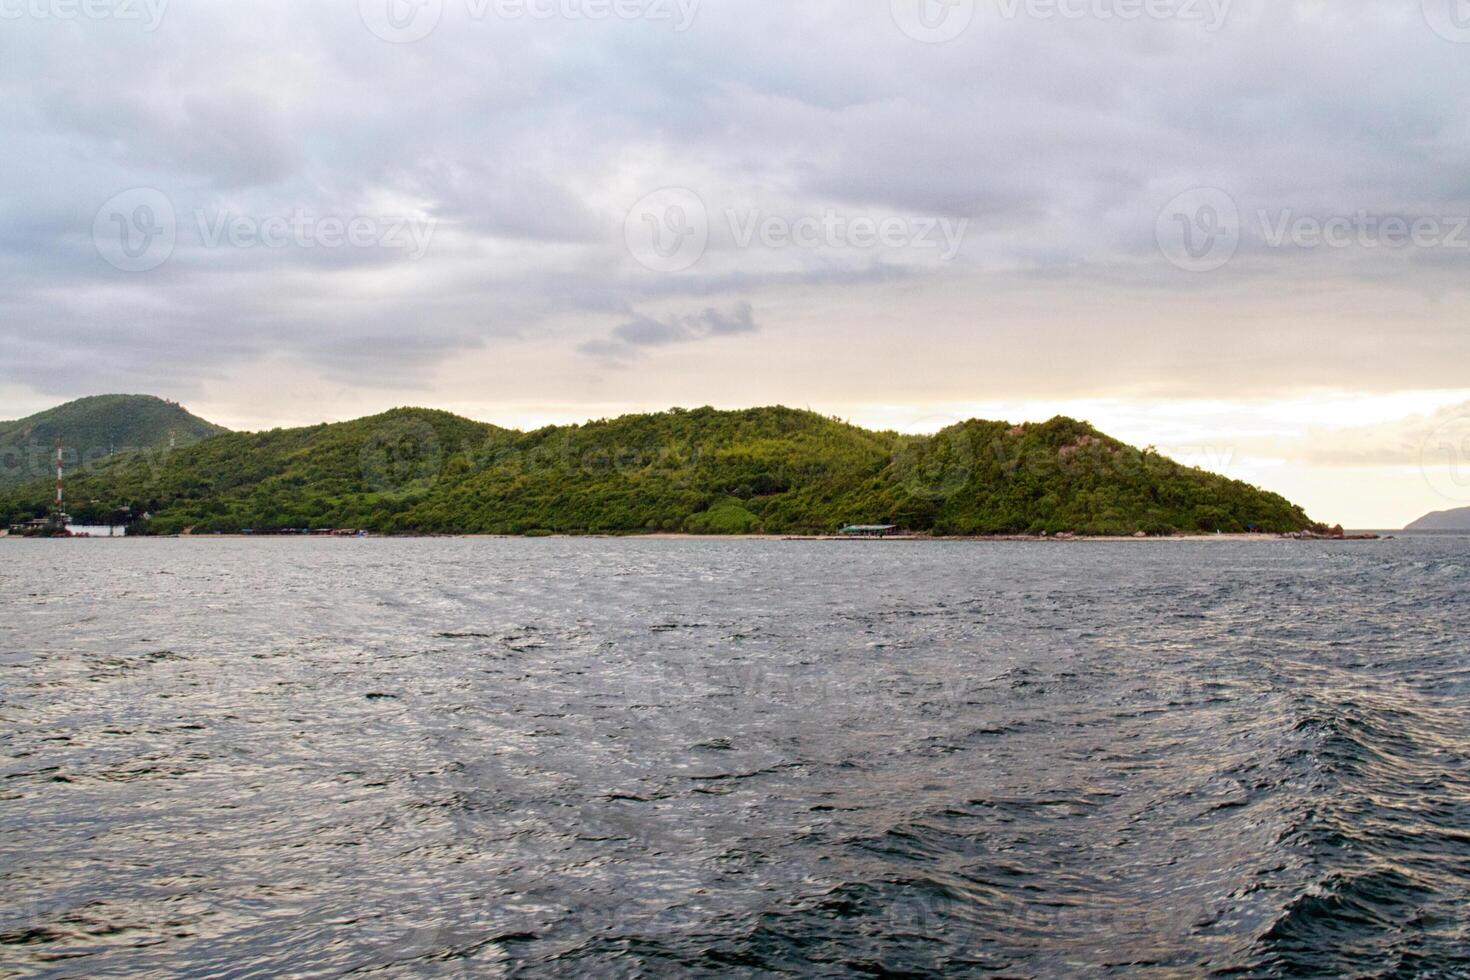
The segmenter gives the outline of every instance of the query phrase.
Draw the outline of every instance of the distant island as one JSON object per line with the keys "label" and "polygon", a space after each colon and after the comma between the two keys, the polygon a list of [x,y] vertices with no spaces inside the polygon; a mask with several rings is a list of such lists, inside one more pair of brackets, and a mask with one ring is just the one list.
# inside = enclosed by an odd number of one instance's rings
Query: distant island
{"label": "distant island", "polygon": [[1463,507],[1428,514],[1405,527],[1405,531],[1470,531],[1470,507]]}
{"label": "distant island", "polygon": [[228,430],[189,413],[179,405],[157,397],[142,395],[104,395],[82,398],[16,421],[0,421],[0,487],[19,486],[52,472],[56,439],[61,438],[67,467],[86,466],[110,456],[140,449],[162,449],[186,446]]}
{"label": "distant island", "polygon": [[[290,530],[359,529],[376,533],[485,533],[526,535],[557,533],[831,534],[848,525],[880,525],[933,535],[1075,534],[1128,536],[1251,531],[1281,533],[1321,527],[1281,496],[1126,445],[1077,420],[1061,417],[1036,425],[970,420],[925,437],[869,430],[812,412],[776,407],[742,410],[682,409],[520,432],[438,411],[407,408],[349,422],[253,433],[225,432],[169,403],[137,396],[108,396],[105,402],[83,400],[42,414],[64,421],[53,428],[82,463],[66,477],[66,508],[79,524],[126,523],[131,534],[272,533]],[[6,526],[45,517],[53,506],[53,480],[41,473],[18,485],[0,486],[0,519]],[[118,428],[117,419],[156,417],[155,427]],[[31,423],[32,442],[54,431]]]}

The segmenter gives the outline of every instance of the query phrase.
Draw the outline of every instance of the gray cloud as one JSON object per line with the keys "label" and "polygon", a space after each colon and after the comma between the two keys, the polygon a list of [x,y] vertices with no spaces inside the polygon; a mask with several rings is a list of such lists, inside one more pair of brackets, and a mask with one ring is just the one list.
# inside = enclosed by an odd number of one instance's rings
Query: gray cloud
{"label": "gray cloud", "polygon": [[[1006,19],[983,0],[974,25],[947,45],[918,44],[898,30],[885,3],[733,1],[700,5],[690,31],[646,21],[474,21],[459,0],[447,0],[441,27],[417,44],[388,45],[365,30],[354,3],[174,3],[156,32],[113,22],[8,21],[0,43],[4,196],[0,200],[0,340],[26,356],[0,361],[0,379],[62,394],[153,387],[177,392],[274,355],[362,386],[399,382],[494,345],[563,330],[569,371],[583,354],[626,365],[696,341],[756,331],[750,303],[762,308],[760,343],[799,339],[782,360],[799,380],[832,339],[809,324],[870,310],[863,342],[898,351],[943,344],[954,368],[1008,363],[1006,386],[1061,397],[1104,388],[1220,394],[1308,386],[1443,386],[1450,366],[1470,362],[1464,320],[1469,250],[1271,248],[1255,226],[1254,213],[1470,215],[1470,141],[1459,102],[1470,81],[1470,50],[1430,31],[1417,4],[1239,0],[1218,32],[1192,22]],[[952,263],[906,249],[738,247],[723,228],[727,209],[776,214],[971,219],[964,250]],[[224,212],[261,221],[298,212],[343,218],[411,215],[437,224],[422,258],[383,247],[213,248],[199,240],[193,215]],[[1171,267],[1154,240],[1160,207],[1181,191],[1201,185],[1227,190],[1245,219],[1237,255],[1224,269],[1201,275]],[[624,243],[624,218],[634,201],[666,185],[691,188],[709,208],[710,247],[693,268],[665,274],[639,266]],[[131,187],[158,188],[178,210],[178,242],[169,261],[145,273],[118,272],[99,257],[90,234],[102,202]],[[675,316],[629,315],[628,310],[700,310]],[[1394,336],[1392,365],[1373,356]]]}
{"label": "gray cloud", "polygon": [[640,348],[655,347],[734,335],[755,333],[758,329],[750,302],[740,301],[725,311],[710,307],[696,313],[662,319],[639,315],[615,327],[608,337],[587,341],[580,345],[581,352],[616,362],[625,361],[635,356]]}

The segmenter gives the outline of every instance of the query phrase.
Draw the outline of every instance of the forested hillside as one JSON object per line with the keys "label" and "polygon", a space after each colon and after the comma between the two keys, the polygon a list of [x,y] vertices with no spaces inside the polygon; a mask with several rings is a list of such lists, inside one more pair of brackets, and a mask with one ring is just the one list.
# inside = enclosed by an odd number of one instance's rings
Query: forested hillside
{"label": "forested hillside", "polygon": [[53,470],[55,441],[59,438],[64,442],[64,460],[68,469],[83,468],[103,459],[141,449],[162,449],[171,443],[183,447],[228,430],[193,415],[177,404],[147,395],[99,395],[76,400],[16,421],[0,422],[0,486],[14,486],[41,478]]}
{"label": "forested hillside", "polygon": [[[226,434],[181,449],[107,461],[68,484],[71,506],[100,518],[125,506],[134,515],[151,514],[135,531],[161,533],[348,527],[382,532],[455,533],[635,532],[751,533],[831,532],[848,523],[887,523],[922,532],[969,534],[1063,532],[1115,534],[1298,529],[1311,525],[1305,513],[1281,497],[1125,445],[1066,417],[1031,426],[973,420],[924,438],[870,431],[806,411],[778,407],[739,411],[679,410],[520,433],[434,411],[402,409],[354,422],[251,434]],[[0,495],[0,508],[11,521],[44,513],[48,496],[44,483]]]}

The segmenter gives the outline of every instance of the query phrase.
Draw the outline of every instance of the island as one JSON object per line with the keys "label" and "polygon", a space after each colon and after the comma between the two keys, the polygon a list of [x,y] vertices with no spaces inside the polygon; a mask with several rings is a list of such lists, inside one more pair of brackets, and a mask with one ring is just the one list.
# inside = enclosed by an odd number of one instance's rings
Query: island
{"label": "island", "polygon": [[[1134,448],[1070,417],[1023,425],[974,419],[920,437],[867,429],[813,412],[777,406],[742,410],[680,409],[519,432],[432,409],[402,408],[353,421],[263,432],[191,431],[189,442],[139,438],[137,447],[103,454],[88,446],[71,447],[86,462],[66,475],[66,506],[73,521],[88,525],[126,524],[130,535],[370,532],[377,534],[834,534],[856,526],[923,536],[1163,536],[1184,533],[1298,534],[1325,530],[1296,505],[1274,493],[1173,461],[1151,448]],[[55,506],[53,480],[41,477],[0,489],[0,520],[8,526],[44,519]]]}
{"label": "island", "polygon": [[1405,531],[1470,531],[1470,507],[1458,508],[1430,513],[1406,526]]}

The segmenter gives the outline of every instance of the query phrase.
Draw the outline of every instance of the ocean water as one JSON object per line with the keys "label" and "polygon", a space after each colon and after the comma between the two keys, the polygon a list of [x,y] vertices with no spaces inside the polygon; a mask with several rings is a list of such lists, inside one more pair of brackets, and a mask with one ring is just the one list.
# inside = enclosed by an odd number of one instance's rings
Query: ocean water
{"label": "ocean water", "polygon": [[330,976],[979,975],[1470,976],[1470,537],[1435,536],[1376,542],[1170,541],[1067,544],[544,539],[0,541],[0,973],[21,976]]}

